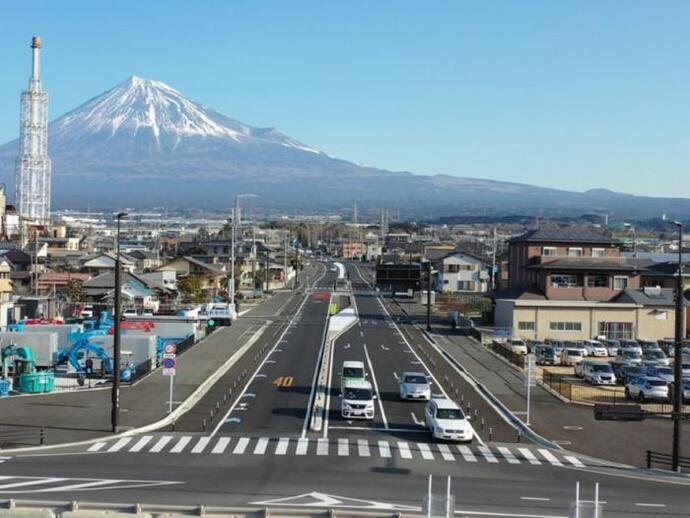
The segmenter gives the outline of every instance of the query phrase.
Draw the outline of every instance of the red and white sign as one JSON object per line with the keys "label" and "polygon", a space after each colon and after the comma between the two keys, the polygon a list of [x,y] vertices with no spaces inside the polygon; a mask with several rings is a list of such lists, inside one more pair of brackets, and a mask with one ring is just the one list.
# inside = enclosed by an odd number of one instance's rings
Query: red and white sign
{"label": "red and white sign", "polygon": [[171,343],[164,345],[164,354],[167,355],[175,355],[176,353],[176,344]]}

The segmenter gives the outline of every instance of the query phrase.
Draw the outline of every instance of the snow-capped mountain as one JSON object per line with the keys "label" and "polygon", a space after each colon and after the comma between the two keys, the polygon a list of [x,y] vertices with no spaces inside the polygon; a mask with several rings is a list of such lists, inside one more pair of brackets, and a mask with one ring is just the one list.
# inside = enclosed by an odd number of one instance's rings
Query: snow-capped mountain
{"label": "snow-capped mountain", "polygon": [[[425,176],[366,167],[333,157],[271,128],[259,128],[240,122],[188,98],[173,88],[159,81],[132,77],[49,123],[48,147],[53,163],[53,207],[95,207],[108,208],[166,206],[177,207],[228,208],[235,193],[255,193],[255,205],[284,210],[338,209],[358,202],[359,206],[401,208],[408,214],[476,214],[480,213],[533,214],[546,210],[576,213],[595,211],[658,215],[662,210],[690,215],[690,201],[682,199],[661,199],[595,191],[579,193],[506,182],[441,175]],[[19,144],[16,140],[0,147],[0,178],[14,191],[14,166]]]}

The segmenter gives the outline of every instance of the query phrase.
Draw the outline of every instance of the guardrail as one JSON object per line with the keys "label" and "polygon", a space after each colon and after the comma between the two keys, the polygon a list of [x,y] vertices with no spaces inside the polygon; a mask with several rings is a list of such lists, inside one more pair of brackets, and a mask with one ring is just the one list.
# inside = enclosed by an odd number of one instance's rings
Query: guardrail
{"label": "guardrail", "polygon": [[[650,450],[646,450],[646,459],[647,469],[651,469],[654,464],[672,467],[672,455],[667,453],[659,452],[655,452]],[[684,457],[680,456],[679,459],[679,468],[690,469],[690,457]]]}
{"label": "guardrail", "polygon": [[0,448],[22,446],[45,445],[46,431],[44,427],[33,427],[27,426],[25,427],[16,425],[13,427],[0,427]]}

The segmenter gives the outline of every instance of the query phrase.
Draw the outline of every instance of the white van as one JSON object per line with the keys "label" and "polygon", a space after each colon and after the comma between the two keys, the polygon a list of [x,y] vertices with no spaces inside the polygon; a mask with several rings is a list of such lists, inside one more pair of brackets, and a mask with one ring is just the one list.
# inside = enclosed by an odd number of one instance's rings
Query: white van
{"label": "white van", "polygon": [[513,353],[521,355],[527,355],[528,351],[526,343],[520,339],[512,339],[507,342],[508,347]]}
{"label": "white van", "polygon": [[361,418],[362,419],[373,420],[375,415],[374,400],[376,397],[373,392],[371,383],[369,381],[357,379],[350,379],[344,382],[343,392],[341,402],[341,416],[345,419]]}
{"label": "white van", "polygon": [[584,357],[581,350],[576,348],[568,348],[563,351],[561,358],[561,364],[563,365],[574,366],[583,361]]}

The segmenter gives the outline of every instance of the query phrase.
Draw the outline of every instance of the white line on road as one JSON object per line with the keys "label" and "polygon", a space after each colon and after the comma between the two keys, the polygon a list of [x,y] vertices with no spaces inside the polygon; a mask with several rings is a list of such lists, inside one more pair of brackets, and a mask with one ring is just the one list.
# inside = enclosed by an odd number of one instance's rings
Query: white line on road
{"label": "white line on road", "polygon": [[392,456],[390,447],[387,441],[380,440],[378,443],[379,454],[381,458],[389,458]]}
{"label": "white line on road", "polygon": [[650,503],[635,503],[635,506],[644,507],[652,507],[659,508],[666,507],[666,504]]}
{"label": "white line on road", "polygon": [[540,497],[521,497],[521,500],[530,501],[550,501],[550,498]]}
{"label": "white line on road", "polygon": [[129,443],[131,439],[131,437],[125,437],[120,439],[111,446],[107,451],[110,452],[116,452],[122,449],[125,445]]}
{"label": "white line on road", "polygon": [[233,451],[233,454],[243,454],[246,450],[247,447],[249,443],[249,438],[243,437],[238,440],[238,441]]}
{"label": "white line on road", "polygon": [[221,437],[218,441],[214,447],[211,452],[213,454],[222,454],[225,450],[230,442],[230,438],[226,437]]}
{"label": "white line on road", "polygon": [[510,464],[518,464],[521,462],[515,456],[507,447],[503,446],[498,446],[497,449]]}
{"label": "white line on road", "polygon": [[585,467],[585,466],[577,457],[568,455],[564,455],[565,459],[572,464],[577,467]]}
{"label": "white line on road", "polygon": [[423,459],[427,460],[431,460],[434,458],[432,453],[428,444],[424,443],[417,443],[417,446],[421,454]]}
{"label": "white line on road", "polygon": [[191,453],[195,454],[202,453],[208,444],[211,438],[207,437],[201,437],[191,451]]}
{"label": "white line on road", "polygon": [[498,461],[489,448],[483,445],[481,445],[477,447],[480,452],[486,459],[489,463],[498,463]]}
{"label": "white line on road", "polygon": [[87,451],[92,452],[96,452],[103,448],[107,443],[105,442],[97,442],[90,446]]}
{"label": "white line on road", "polygon": [[372,381],[377,399],[381,416],[384,426],[384,428],[388,429],[388,424],[380,393],[379,390],[374,370],[368,352],[366,344],[363,344],[364,353],[371,373]]}
{"label": "white line on road", "polygon": [[523,456],[527,459],[530,464],[536,465],[540,465],[541,463],[536,457],[529,449],[525,448],[518,448],[518,449]]}
{"label": "white line on road", "polygon": [[398,450],[402,459],[410,459],[412,458],[412,454],[410,450],[409,446],[407,442],[398,442],[397,445]]}
{"label": "white line on road", "polygon": [[412,419],[415,424],[419,426],[425,426],[425,423],[418,418],[414,412],[411,412]]}
{"label": "white line on road", "polygon": [[281,438],[280,438],[276,447],[275,454],[278,455],[286,455],[289,444],[289,438],[285,437]]}
{"label": "white line on road", "polygon": [[255,448],[253,452],[254,455],[264,455],[268,446],[269,442],[269,439],[265,437],[261,437],[263,438],[259,438],[255,446]]}
{"label": "white line on road", "polygon": [[308,449],[309,439],[305,437],[298,438],[298,442],[296,450],[296,455],[306,455]]}
{"label": "white line on road", "polygon": [[548,450],[541,448],[539,449],[538,450],[540,454],[548,461],[553,465],[558,466],[562,466],[562,463]]}
{"label": "white line on road", "polygon": [[319,438],[317,441],[317,456],[327,456],[329,447],[328,439],[324,438]]}
{"label": "white line on road", "polygon": [[338,441],[338,455],[341,456],[348,456],[349,454],[349,444],[348,439],[344,438],[339,438]]}
{"label": "white line on road", "polygon": [[370,456],[370,452],[369,445],[368,441],[364,439],[359,439],[358,442],[358,455],[361,457],[368,457]]}
{"label": "white line on road", "polygon": [[440,444],[439,443],[438,448],[444,460],[449,461],[453,461],[456,459],[455,458],[450,449],[448,445],[444,444]]}
{"label": "white line on road", "polygon": [[141,437],[129,450],[131,452],[138,452],[142,450],[146,444],[148,444],[153,438],[153,436],[149,435]]}
{"label": "white line on road", "polygon": [[462,445],[458,445],[457,447],[466,462],[477,462],[477,459],[470,448],[466,446]]}
{"label": "white line on road", "polygon": [[162,436],[154,445],[149,451],[151,453],[158,453],[172,440],[172,436]]}
{"label": "white line on road", "polygon": [[171,448],[170,453],[179,453],[183,451],[186,446],[191,440],[191,436],[182,436],[184,437],[180,438],[178,442]]}

